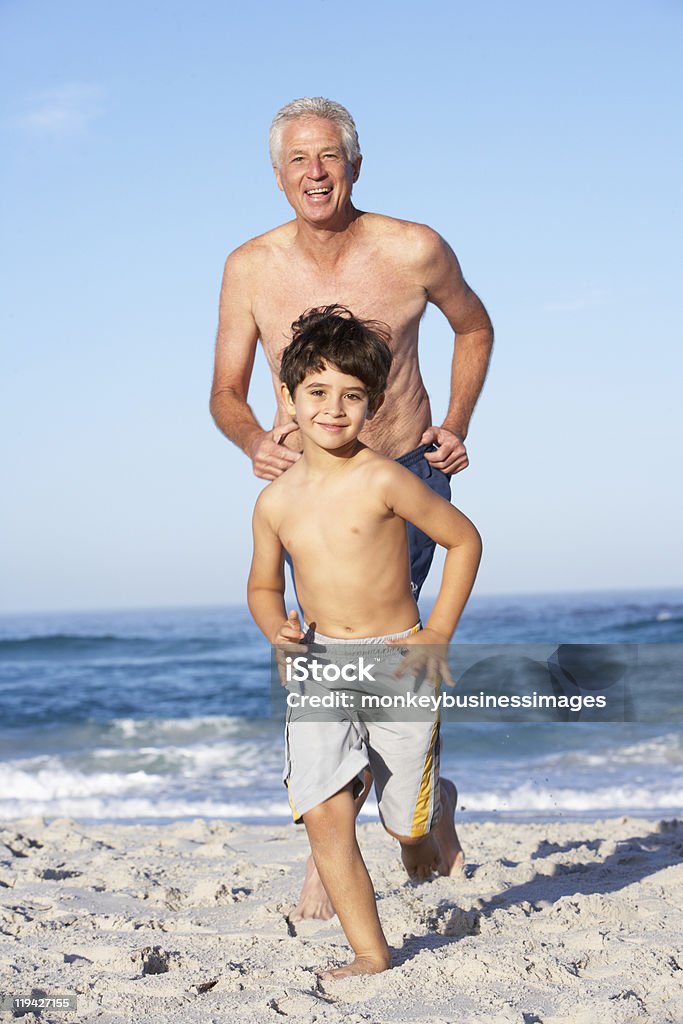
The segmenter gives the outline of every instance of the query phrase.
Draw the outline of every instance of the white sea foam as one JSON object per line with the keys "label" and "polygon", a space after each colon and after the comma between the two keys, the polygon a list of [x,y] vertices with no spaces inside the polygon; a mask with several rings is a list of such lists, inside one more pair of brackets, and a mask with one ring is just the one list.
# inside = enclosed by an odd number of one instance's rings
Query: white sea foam
{"label": "white sea foam", "polygon": [[[287,821],[289,812],[281,779],[282,741],[276,724],[268,722],[267,730],[237,717],[156,720],[118,719],[101,737],[108,745],[26,757],[0,762],[0,819],[44,814],[93,819],[168,819],[200,815],[254,820],[280,818]],[[673,733],[591,750],[558,751],[511,761],[500,755],[473,761],[448,742],[442,760],[444,775],[455,778],[468,811],[532,814],[578,812],[582,814],[678,808],[683,802],[683,755],[679,736]]]}
{"label": "white sea foam", "polygon": [[[289,813],[285,794],[277,772],[265,772],[259,777],[252,772],[237,776],[233,773],[213,780],[212,784],[185,776],[161,776],[141,771],[125,773],[95,772],[88,774],[66,769],[55,759],[44,758],[42,767],[29,772],[8,764],[0,766],[0,801],[0,819],[37,815],[64,816],[85,819],[167,819],[198,816],[233,818],[251,820],[280,818],[287,821]],[[680,809],[683,805],[683,784],[669,778],[656,785],[639,784],[638,780],[626,784],[574,786],[553,785],[551,780],[540,784],[532,779],[516,785],[513,780],[496,789],[477,786],[476,780],[462,778],[462,801],[469,812],[492,813],[624,812]],[[376,814],[376,805],[370,800],[365,811]],[[262,784],[257,792],[253,787],[257,779]]]}
{"label": "white sea foam", "polygon": [[12,797],[0,797],[0,804],[27,801],[58,801],[64,799],[83,799],[95,795],[121,796],[130,793],[152,791],[158,788],[159,778],[141,771],[126,773],[83,773],[64,769],[56,759],[45,758],[46,766],[34,772],[27,772],[8,764],[0,765],[0,793],[12,794]]}
{"label": "white sea foam", "polygon": [[529,783],[521,785],[503,793],[489,791],[471,792],[467,794],[466,803],[467,810],[477,812],[510,811],[528,813],[542,811],[555,812],[562,811],[585,812],[602,811],[624,811],[683,808],[683,786],[664,787],[658,790],[636,785],[621,785],[587,789],[575,788],[546,788]]}
{"label": "white sea foam", "polygon": [[192,800],[133,797],[116,800],[93,797],[81,799],[63,797],[52,800],[0,800],[0,820],[37,816],[56,817],[69,817],[82,820],[119,820],[172,819],[202,817],[242,820],[291,820],[291,814],[285,797],[280,801],[273,800],[256,803],[203,800]]}
{"label": "white sea foam", "polygon": [[202,736],[219,734],[228,736],[238,734],[245,729],[245,718],[237,716],[198,716],[186,718],[144,718],[126,718],[114,719],[108,724],[114,735],[118,734],[125,739],[136,739],[145,740],[198,734]]}
{"label": "white sea foam", "polygon": [[582,767],[607,767],[626,766],[635,764],[650,765],[660,765],[683,764],[683,747],[680,734],[675,732],[639,742],[603,748],[599,753],[581,750],[557,753],[540,758],[535,762],[537,768],[576,765]]}

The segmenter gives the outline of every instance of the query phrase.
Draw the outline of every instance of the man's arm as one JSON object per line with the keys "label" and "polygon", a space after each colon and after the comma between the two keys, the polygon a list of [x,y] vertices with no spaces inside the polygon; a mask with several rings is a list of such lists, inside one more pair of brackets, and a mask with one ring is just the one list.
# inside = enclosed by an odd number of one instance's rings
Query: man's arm
{"label": "man's arm", "polygon": [[485,380],[493,344],[493,328],[483,303],[465,281],[458,261],[452,249],[437,233],[428,228],[422,228],[420,252],[422,276],[428,299],[444,313],[456,335],[451,370],[451,383],[449,407],[440,429],[433,427],[423,435],[422,443],[436,443],[440,450],[425,457],[437,468],[449,473],[458,472],[468,465],[467,454],[463,443],[468,433],[470,420]]}
{"label": "man's arm", "polygon": [[275,431],[264,431],[247,402],[249,387],[258,339],[258,328],[252,312],[250,280],[252,271],[250,258],[243,248],[231,254],[226,261],[220,297],[219,323],[216,343],[214,373],[210,403],[210,411],[219,429],[245,452],[252,461],[255,476],[272,481],[299,458],[299,454],[278,443],[282,437],[296,428],[295,424],[280,427]]}

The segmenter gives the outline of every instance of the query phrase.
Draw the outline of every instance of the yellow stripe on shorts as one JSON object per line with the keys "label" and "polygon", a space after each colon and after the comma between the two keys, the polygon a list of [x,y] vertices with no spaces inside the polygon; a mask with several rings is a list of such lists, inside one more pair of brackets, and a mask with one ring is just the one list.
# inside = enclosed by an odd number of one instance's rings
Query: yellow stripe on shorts
{"label": "yellow stripe on shorts", "polygon": [[425,761],[411,829],[411,837],[418,837],[426,834],[431,802],[431,778],[433,767],[435,743],[440,720],[437,716],[432,731],[429,747]]}
{"label": "yellow stripe on shorts", "polygon": [[287,791],[290,807],[292,811],[294,821],[297,822],[301,817],[301,816],[296,809],[291,793],[289,783],[287,783]]}

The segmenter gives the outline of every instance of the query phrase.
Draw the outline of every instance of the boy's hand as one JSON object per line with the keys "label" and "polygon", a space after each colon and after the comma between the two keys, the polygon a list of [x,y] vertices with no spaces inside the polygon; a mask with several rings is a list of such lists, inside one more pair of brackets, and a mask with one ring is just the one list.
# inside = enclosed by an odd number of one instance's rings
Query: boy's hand
{"label": "boy's hand", "polygon": [[[271,642],[276,650],[276,662],[282,686],[286,685],[285,671],[287,654],[298,653],[307,653],[308,647],[301,643],[305,635],[301,626],[299,616],[296,610],[291,610],[287,620],[280,626]],[[315,622],[311,626],[315,629]]]}
{"label": "boy's hand", "polygon": [[394,675],[397,678],[410,671],[415,677],[423,672],[427,682],[436,689],[444,681],[450,688],[455,686],[448,663],[448,639],[443,635],[429,628],[425,628],[406,638],[386,641],[388,646],[409,647],[417,646],[417,650],[409,652]]}
{"label": "boy's hand", "polygon": [[298,614],[295,610],[291,610],[287,620],[278,628],[272,641],[273,645],[278,645],[297,644],[303,639],[304,635],[299,618]]}

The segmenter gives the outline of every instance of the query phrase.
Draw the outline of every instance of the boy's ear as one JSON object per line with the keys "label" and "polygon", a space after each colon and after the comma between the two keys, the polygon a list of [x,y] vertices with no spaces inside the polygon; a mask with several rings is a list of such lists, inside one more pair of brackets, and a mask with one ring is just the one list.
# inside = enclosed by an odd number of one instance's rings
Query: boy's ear
{"label": "boy's ear", "polygon": [[367,420],[372,420],[384,402],[385,395],[382,392],[375,400],[373,404],[372,409],[369,408],[366,417]]}
{"label": "boy's ear", "polygon": [[295,404],[286,383],[281,383],[281,393],[284,405],[289,413],[294,419],[296,414]]}

